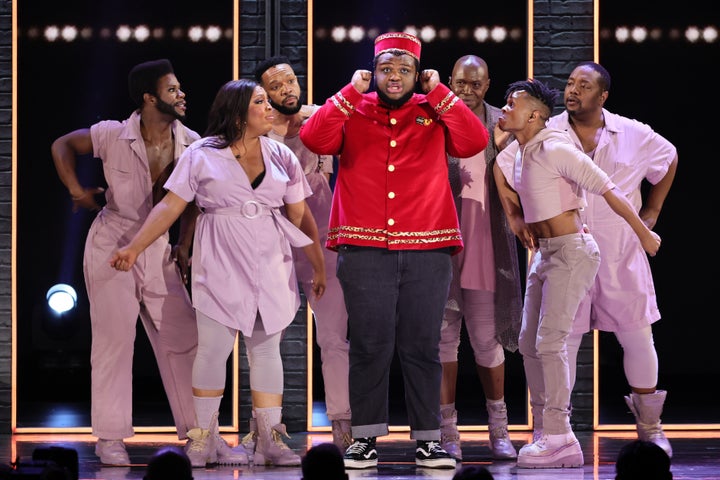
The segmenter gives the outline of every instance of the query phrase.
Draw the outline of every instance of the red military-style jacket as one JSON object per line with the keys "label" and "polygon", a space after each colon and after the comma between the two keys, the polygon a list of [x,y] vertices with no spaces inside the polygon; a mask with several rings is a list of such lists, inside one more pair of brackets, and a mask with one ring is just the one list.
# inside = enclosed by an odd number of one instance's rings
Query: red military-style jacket
{"label": "red military-style jacket", "polygon": [[445,85],[439,84],[428,94],[416,94],[400,108],[390,108],[382,103],[375,92],[361,94],[349,83],[309,118],[300,131],[301,140],[309,149],[319,154],[339,155],[339,167],[333,196],[326,247],[333,250],[343,244],[401,250],[424,250],[449,247],[457,254],[463,247],[456,210],[448,178],[447,154],[464,159],[484,150],[488,142],[488,132],[478,117]]}

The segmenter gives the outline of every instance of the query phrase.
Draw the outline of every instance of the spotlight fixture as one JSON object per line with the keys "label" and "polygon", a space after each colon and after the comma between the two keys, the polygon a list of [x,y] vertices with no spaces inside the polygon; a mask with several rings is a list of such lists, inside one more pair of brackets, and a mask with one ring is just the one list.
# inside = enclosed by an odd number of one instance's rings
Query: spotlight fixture
{"label": "spotlight fixture", "polygon": [[61,283],[53,285],[47,292],[46,297],[49,307],[56,313],[60,315],[65,313],[74,308],[77,303],[77,294],[74,288],[68,284]]}

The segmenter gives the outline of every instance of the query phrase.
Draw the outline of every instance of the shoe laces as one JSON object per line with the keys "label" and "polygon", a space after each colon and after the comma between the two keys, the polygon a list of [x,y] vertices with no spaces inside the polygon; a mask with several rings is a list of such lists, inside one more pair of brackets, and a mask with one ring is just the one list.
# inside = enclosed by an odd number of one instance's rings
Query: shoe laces
{"label": "shoe laces", "polygon": [[241,442],[243,445],[250,444],[254,444],[256,440],[257,436],[257,432],[253,431],[251,431],[243,437]]}
{"label": "shoe laces", "polygon": [[348,447],[347,453],[354,454],[361,454],[370,448],[370,442],[365,439],[357,440]]}
{"label": "shoe laces", "polygon": [[206,447],[206,443],[207,443],[205,438],[197,440],[192,440],[188,448],[189,453],[190,452],[202,452]]}
{"label": "shoe laces", "polygon": [[548,441],[548,439],[547,435],[543,434],[541,437],[536,440],[534,440],[533,444],[536,448],[541,449],[545,449]]}
{"label": "shoe laces", "polygon": [[283,436],[287,438],[291,438],[287,432],[284,424],[280,424],[272,427],[272,437],[273,441],[279,448],[284,449],[290,450],[283,440]]}
{"label": "shoe laces", "polygon": [[187,435],[190,439],[190,443],[188,447],[188,451],[192,452],[201,451],[206,448],[207,442],[210,436],[210,432],[207,430],[203,430],[199,428],[194,428],[187,432]]}
{"label": "shoe laces", "polygon": [[427,450],[428,452],[432,454],[439,453],[446,453],[439,443],[435,441],[426,441],[425,443],[424,441],[424,446]]}

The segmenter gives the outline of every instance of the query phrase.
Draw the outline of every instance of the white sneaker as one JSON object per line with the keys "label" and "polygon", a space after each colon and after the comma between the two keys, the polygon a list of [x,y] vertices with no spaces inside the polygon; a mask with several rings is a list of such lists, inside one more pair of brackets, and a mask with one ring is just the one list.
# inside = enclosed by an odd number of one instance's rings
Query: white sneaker
{"label": "white sneaker", "polygon": [[123,440],[112,440],[98,439],[95,449],[95,454],[99,457],[102,464],[107,465],[130,465],[130,460],[124,444]]}
{"label": "white sneaker", "polygon": [[523,446],[520,450],[517,461],[518,468],[562,468],[579,467],[583,466],[584,462],[583,452],[577,439],[574,433],[570,432],[566,434],[553,435],[545,434],[536,442]]}

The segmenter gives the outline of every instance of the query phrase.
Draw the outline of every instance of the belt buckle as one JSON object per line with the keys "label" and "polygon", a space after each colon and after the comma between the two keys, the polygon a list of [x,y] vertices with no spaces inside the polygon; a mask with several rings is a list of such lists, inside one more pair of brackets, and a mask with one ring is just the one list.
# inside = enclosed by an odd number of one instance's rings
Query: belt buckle
{"label": "belt buckle", "polygon": [[[249,219],[254,219],[261,215],[262,211],[262,205],[258,202],[254,200],[250,200],[245,202],[242,206],[241,211],[243,216]],[[248,209],[252,208],[253,210],[252,212]]]}

